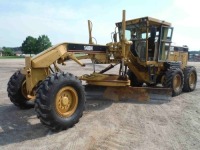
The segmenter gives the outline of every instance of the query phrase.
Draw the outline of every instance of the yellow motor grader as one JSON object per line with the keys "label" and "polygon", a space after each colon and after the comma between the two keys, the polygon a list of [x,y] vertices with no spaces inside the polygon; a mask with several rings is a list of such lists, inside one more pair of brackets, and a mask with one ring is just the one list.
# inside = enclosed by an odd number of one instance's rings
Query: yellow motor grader
{"label": "yellow motor grader", "polygon": [[[13,74],[9,80],[7,89],[9,97],[12,103],[21,108],[28,107],[27,101],[35,100],[35,110],[40,121],[52,130],[61,130],[69,128],[78,122],[83,113],[86,99],[84,86],[82,85],[81,80],[86,81],[87,85],[108,87],[105,91],[105,97],[116,100],[127,99],[148,100],[155,97],[161,99],[167,95],[175,96],[179,95],[182,91],[189,92],[195,90],[197,79],[197,75],[195,67],[191,66],[187,66],[188,56],[188,47],[175,47],[171,46],[172,41],[173,28],[169,22],[164,21],[148,17],[139,18],[125,21],[125,11],[123,11],[122,22],[117,22],[115,30],[112,34],[112,42],[105,45],[94,44],[92,35],[91,22],[88,20],[89,36],[89,44],[71,43],[66,42],[54,46],[44,51],[33,57],[25,57],[25,67]],[[94,67],[94,72],[90,74],[84,75],[77,77],[70,73],[64,72],[59,68],[59,65],[65,65],[69,60],[73,60],[83,67],[86,65],[80,59],[91,59]],[[109,64],[102,71],[95,72],[95,64]],[[119,64],[119,72],[115,74],[106,74],[107,71],[113,68]]]}

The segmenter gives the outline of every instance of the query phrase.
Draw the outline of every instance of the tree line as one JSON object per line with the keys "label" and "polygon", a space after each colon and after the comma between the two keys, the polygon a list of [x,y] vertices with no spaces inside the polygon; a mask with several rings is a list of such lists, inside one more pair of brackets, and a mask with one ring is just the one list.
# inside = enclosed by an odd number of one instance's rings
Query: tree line
{"label": "tree line", "polygon": [[[21,46],[21,50],[23,54],[37,54],[52,46],[51,42],[50,41],[50,40],[47,35],[42,35],[37,38],[35,38],[31,36],[26,37],[26,38],[23,42]],[[3,47],[2,50],[3,48],[3,54],[6,56],[10,56],[14,55],[14,53],[12,49],[12,48]]]}
{"label": "tree line", "polygon": [[14,54],[13,50],[10,48],[5,47],[1,48],[3,49],[3,55],[6,56],[13,56]]}

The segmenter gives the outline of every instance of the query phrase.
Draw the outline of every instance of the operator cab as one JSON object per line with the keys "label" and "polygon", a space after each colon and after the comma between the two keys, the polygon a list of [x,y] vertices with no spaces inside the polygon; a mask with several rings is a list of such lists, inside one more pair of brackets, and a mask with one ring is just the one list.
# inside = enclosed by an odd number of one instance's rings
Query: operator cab
{"label": "operator cab", "polygon": [[[153,18],[149,17],[142,17],[144,18],[140,18],[126,21],[126,27],[125,34],[126,40],[131,41],[132,41],[133,45],[132,43],[130,50],[135,57],[140,57],[138,58],[142,61],[166,61],[168,58],[171,42],[173,30],[170,23]],[[121,41],[122,37],[122,23],[120,22],[115,24],[118,28],[119,34],[119,38]]]}

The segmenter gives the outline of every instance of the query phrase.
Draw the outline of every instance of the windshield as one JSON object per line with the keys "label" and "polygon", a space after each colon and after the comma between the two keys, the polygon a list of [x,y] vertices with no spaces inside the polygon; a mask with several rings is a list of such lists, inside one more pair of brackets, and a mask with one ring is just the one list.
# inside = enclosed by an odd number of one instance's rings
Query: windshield
{"label": "windshield", "polygon": [[[128,25],[126,26],[125,35],[126,40],[136,40],[141,39],[139,40],[143,39],[146,39],[146,26],[142,25],[144,26],[140,26],[137,24],[133,25]],[[119,37],[121,41],[122,34],[122,30],[123,29],[119,28]]]}
{"label": "windshield", "polygon": [[[146,24],[142,23],[138,23],[140,24],[134,24],[128,25],[126,26],[125,35],[126,40],[134,42],[133,43],[131,47],[131,50],[134,55],[139,57],[142,61],[145,61],[146,59],[146,41],[148,37]],[[119,37],[121,41],[122,35],[122,30],[123,29],[119,28]]]}

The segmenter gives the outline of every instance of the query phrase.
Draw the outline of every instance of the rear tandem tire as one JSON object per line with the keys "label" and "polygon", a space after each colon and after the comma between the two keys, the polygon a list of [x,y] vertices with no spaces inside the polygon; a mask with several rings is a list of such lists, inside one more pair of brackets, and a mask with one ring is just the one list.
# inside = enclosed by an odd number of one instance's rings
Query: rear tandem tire
{"label": "rear tandem tire", "polygon": [[167,70],[165,74],[165,79],[163,84],[165,86],[163,87],[170,88],[172,89],[172,96],[176,96],[180,94],[181,94],[183,86],[183,81],[184,79],[182,70],[178,68],[172,68],[168,70]]}
{"label": "rear tandem tire", "polygon": [[25,75],[21,74],[20,71],[16,71],[10,78],[9,83],[8,81],[7,88],[8,96],[13,104],[18,107],[22,109],[27,109],[32,108],[35,106],[32,104],[28,103],[28,101],[29,99],[24,96],[22,92],[22,86],[25,80]]}
{"label": "rear tandem tire", "polygon": [[186,92],[190,92],[195,90],[197,81],[197,75],[196,68],[192,66],[188,66],[184,69],[183,74],[184,72],[184,82],[183,91]]}
{"label": "rear tandem tire", "polygon": [[54,131],[57,131],[64,130],[71,127],[79,121],[79,118],[81,118],[85,107],[85,95],[84,88],[81,83],[81,82],[78,78],[71,74],[62,72],[62,73],[58,72],[53,74],[45,79],[39,87],[37,93],[36,92],[35,110],[40,121],[49,128]]}

